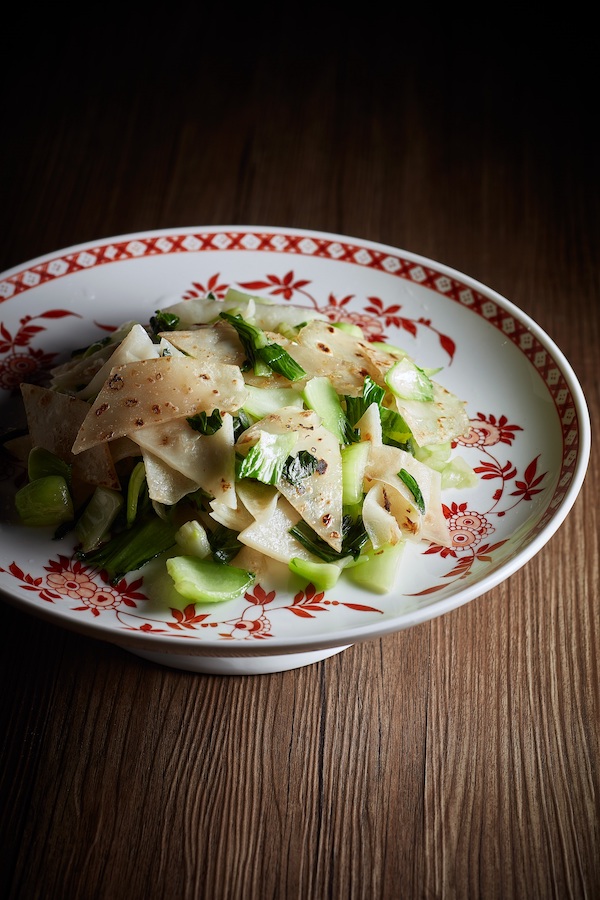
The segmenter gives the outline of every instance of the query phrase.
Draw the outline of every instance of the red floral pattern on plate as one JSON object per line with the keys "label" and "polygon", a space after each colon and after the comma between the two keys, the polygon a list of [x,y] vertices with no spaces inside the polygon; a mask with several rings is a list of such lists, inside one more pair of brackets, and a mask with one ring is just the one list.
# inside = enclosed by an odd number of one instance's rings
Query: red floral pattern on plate
{"label": "red floral pattern on plate", "polygon": [[[201,232],[137,237],[68,252],[20,270],[0,281],[0,303],[39,285],[93,267],[141,257],[217,250],[264,251],[300,257],[321,257],[377,270],[425,287],[465,307],[492,324],[525,355],[542,378],[556,406],[564,437],[561,469],[554,493],[530,536],[542,530],[565,495],[576,463],[579,438],[577,419],[570,390],[559,368],[532,332],[500,305],[457,279],[428,266],[396,254],[342,240],[259,231]],[[380,615],[385,611],[378,606],[349,603],[317,591],[311,584],[292,598],[257,584],[243,599],[243,610],[227,621],[221,621],[218,610],[197,610],[194,604],[170,611],[171,619],[151,618],[141,576],[109,587],[100,573],[90,570],[68,555],[61,554],[45,566],[46,576],[33,576],[15,562],[0,570],[18,581],[23,591],[35,594],[43,601],[95,619],[110,617],[124,630],[184,637],[209,631],[223,641],[265,641],[275,635],[273,624],[283,615],[304,619],[319,618],[341,608],[354,612]],[[465,578],[475,565],[495,566],[494,553],[506,540],[493,541],[494,521],[521,504],[529,504],[546,486],[546,472],[539,468],[539,457],[532,458],[521,472],[501,452],[518,438],[523,426],[509,423],[504,415],[477,413],[467,433],[458,442],[468,454],[479,454],[475,470],[493,488],[488,506],[476,510],[466,501],[443,506],[452,538],[451,548],[427,547],[422,553],[453,562],[445,574],[438,575],[439,583],[414,597],[441,590],[450,582]],[[422,330],[432,334],[452,364],[456,348],[453,337],[436,329],[430,318],[409,316],[400,303],[387,303],[379,296],[329,295],[325,303],[312,293],[312,283],[291,268],[282,276],[270,273],[239,285],[244,290],[270,295],[279,302],[293,302],[324,313],[330,321],[346,321],[361,326],[368,340],[387,341],[388,328],[415,337]],[[78,314],[58,308],[22,318],[16,331],[0,323],[0,388],[15,393],[21,381],[40,381],[57,357],[34,346],[54,320]],[[222,298],[230,284],[217,272],[192,283],[181,299],[203,296],[208,292]],[[96,325],[109,332],[118,325]]]}

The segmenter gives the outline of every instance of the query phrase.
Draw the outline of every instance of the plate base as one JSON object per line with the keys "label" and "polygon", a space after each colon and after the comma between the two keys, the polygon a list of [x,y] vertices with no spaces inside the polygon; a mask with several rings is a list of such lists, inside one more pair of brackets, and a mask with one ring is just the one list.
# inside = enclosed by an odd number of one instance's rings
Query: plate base
{"label": "plate base", "polygon": [[136,655],[157,664],[191,672],[219,675],[250,675],[271,674],[290,670],[310,665],[340,653],[351,645],[327,648],[314,651],[270,656],[238,657],[207,657],[139,651],[130,651]]}

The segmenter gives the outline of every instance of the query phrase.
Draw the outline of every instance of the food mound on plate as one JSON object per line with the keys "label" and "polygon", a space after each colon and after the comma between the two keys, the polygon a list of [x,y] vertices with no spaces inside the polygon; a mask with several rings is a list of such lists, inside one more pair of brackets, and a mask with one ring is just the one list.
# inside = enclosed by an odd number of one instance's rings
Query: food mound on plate
{"label": "food mound on plate", "polygon": [[76,557],[99,570],[111,584],[153,560],[162,560],[179,602],[215,603],[237,598],[276,569],[287,571],[295,584],[329,591],[342,577],[371,592],[386,594],[395,587],[406,542],[451,545],[440,496],[446,487],[472,487],[477,481],[472,469],[452,451],[452,441],[469,428],[465,404],[433,377],[441,371],[424,368],[399,347],[367,340],[358,325],[330,321],[320,312],[274,302],[230,288],[221,300],[213,295],[180,301],[156,311],[146,324],[127,322],[102,341],[75,352],[69,361],[52,369],[48,386],[21,385],[28,430],[26,441],[15,439],[12,450],[27,459],[29,482],[17,492],[15,503],[23,524],[53,528],[55,536],[76,535]]}

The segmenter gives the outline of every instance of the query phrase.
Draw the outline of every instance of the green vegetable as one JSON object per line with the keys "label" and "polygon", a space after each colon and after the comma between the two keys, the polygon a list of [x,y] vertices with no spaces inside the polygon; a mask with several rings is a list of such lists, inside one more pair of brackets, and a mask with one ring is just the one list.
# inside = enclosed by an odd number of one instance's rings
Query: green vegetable
{"label": "green vegetable", "polygon": [[321,419],[323,424],[337,439],[342,446],[358,440],[358,436],[352,427],[342,406],[340,398],[329,380],[326,376],[315,376],[307,382],[302,392],[303,399],[307,407],[315,411]]}
{"label": "green vegetable", "polygon": [[342,464],[342,502],[345,507],[356,508],[362,505],[364,494],[364,477],[370,449],[370,442],[358,442],[342,448],[341,454]]}
{"label": "green vegetable", "polygon": [[81,545],[81,549],[85,552],[91,551],[103,543],[109,535],[111,528],[124,504],[123,496],[120,492],[103,486],[97,486],[85,507],[75,526],[75,533]]}
{"label": "green vegetable", "polygon": [[237,441],[241,434],[252,424],[252,420],[244,410],[240,409],[237,415],[233,416],[233,423],[234,441]]}
{"label": "green vegetable", "polygon": [[394,586],[401,558],[405,544],[404,540],[394,544],[386,544],[376,549],[363,553],[357,565],[347,569],[348,576],[354,583],[368,591],[381,594],[388,593]]}
{"label": "green vegetable", "polygon": [[269,414],[278,412],[283,407],[294,407],[303,408],[303,401],[302,394],[292,388],[261,388],[247,384],[246,386],[247,396],[244,402],[243,410],[251,416],[258,420]]}
{"label": "green vegetable", "polygon": [[246,478],[254,478],[266,484],[276,484],[280,478],[288,456],[297,440],[297,434],[294,432],[278,435],[261,430],[259,440],[250,449],[238,468],[237,476],[239,479]]}
{"label": "green vegetable", "polygon": [[345,515],[342,521],[342,548],[339,552],[335,550],[314,531],[305,521],[301,520],[289,530],[289,533],[311,553],[325,562],[339,562],[347,557],[358,558],[364,545],[369,540],[361,516],[355,519],[351,516]]}
{"label": "green vegetable", "polygon": [[334,587],[340,576],[342,569],[340,566],[333,563],[319,563],[313,562],[300,558],[292,558],[289,563],[289,569],[307,583],[312,583],[317,590],[325,591]]}
{"label": "green vegetable", "polygon": [[382,440],[384,444],[398,447],[412,453],[413,449],[412,433],[404,419],[400,414],[381,405],[379,409],[382,428]]}
{"label": "green vegetable", "polygon": [[462,457],[455,457],[444,466],[441,471],[441,488],[445,490],[450,488],[459,489],[471,488],[476,487],[478,483],[478,479],[472,467]]}
{"label": "green vegetable", "polygon": [[150,325],[155,336],[161,332],[165,332],[177,330],[180,322],[180,317],[167,311],[156,310],[155,316],[150,317]]}
{"label": "green vegetable", "polygon": [[190,417],[186,417],[186,420],[193,429],[203,435],[213,435],[222,427],[223,423],[220,411],[217,407],[209,416],[204,410]]}
{"label": "green vegetable", "polygon": [[45,448],[37,446],[31,449],[28,455],[28,477],[30,482],[49,475],[59,475],[63,477],[70,488],[71,480],[72,467],[58,456]]}
{"label": "green vegetable", "polygon": [[127,526],[130,527],[137,517],[139,509],[148,498],[145,468],[143,461],[139,461],[134,467],[130,475],[127,488],[126,507],[126,518]]}
{"label": "green vegetable", "polygon": [[135,571],[152,559],[175,546],[175,527],[167,520],[155,516],[136,523],[132,527],[118,533],[97,549],[88,552],[80,551],[76,552],[76,558],[94,567],[105,571],[111,584],[115,584],[130,571]]}
{"label": "green vegetable", "polygon": [[407,358],[403,358],[394,364],[385,375],[385,382],[394,395],[404,400],[431,401],[435,398],[432,381],[426,372]]}
{"label": "green vegetable", "polygon": [[366,376],[363,385],[362,396],[357,397],[345,396],[346,412],[349,421],[353,427],[362,417],[372,403],[376,403],[379,408],[383,443],[404,449],[408,449],[407,445],[411,438],[411,431],[403,418],[399,413],[384,406],[385,390],[368,376]]}
{"label": "green vegetable", "polygon": [[184,555],[205,558],[211,554],[212,550],[206,529],[196,520],[189,520],[181,525],[175,535],[175,539],[178,545],[181,549]]}
{"label": "green vegetable", "polygon": [[213,531],[208,531],[207,536],[214,561],[223,564],[229,563],[239,552],[242,547],[242,545],[237,538],[237,532],[219,523]]}
{"label": "green vegetable", "polygon": [[372,403],[382,404],[385,394],[385,390],[376,383],[368,375],[364,378],[362,395],[357,397],[345,396],[346,414],[351,425],[354,426],[362,417]]}
{"label": "green vegetable", "polygon": [[363,330],[357,325],[347,322],[343,321],[331,322],[332,325],[340,330],[350,334],[361,340],[365,339]]}
{"label": "green vegetable", "polygon": [[254,368],[256,374],[266,374],[272,371],[282,375],[291,381],[295,381],[306,375],[304,369],[277,343],[269,341],[265,333],[259,328],[247,322],[239,315],[231,315],[222,311],[219,316],[229,322],[236,330],[248,359],[249,367]]}
{"label": "green vegetable", "polygon": [[166,560],[167,571],[173,580],[176,591],[188,600],[201,603],[213,603],[236,599],[251,587],[255,579],[254,574],[245,570],[209,560],[186,556],[176,556]]}
{"label": "green vegetable", "polygon": [[74,507],[66,480],[60,475],[47,475],[30,482],[17,491],[15,498],[16,509],[23,523],[28,526],[51,526],[55,527],[73,520],[74,516]]}
{"label": "green vegetable", "polygon": [[423,496],[417,481],[406,469],[402,468],[397,474],[412,493],[418,510],[423,514],[425,513],[425,505]]}
{"label": "green vegetable", "polygon": [[302,480],[320,469],[323,465],[323,461],[319,461],[308,450],[300,450],[298,454],[294,456],[288,456],[283,468],[281,477],[293,485],[298,486],[302,483]]}

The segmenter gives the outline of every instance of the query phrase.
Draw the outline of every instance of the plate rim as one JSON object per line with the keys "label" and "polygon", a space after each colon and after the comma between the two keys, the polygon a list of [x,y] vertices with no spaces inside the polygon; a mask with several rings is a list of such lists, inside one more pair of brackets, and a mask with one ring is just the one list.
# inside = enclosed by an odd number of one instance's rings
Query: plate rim
{"label": "plate rim", "polygon": [[[268,642],[221,642],[135,631],[122,633],[101,622],[75,621],[59,608],[47,609],[28,602],[26,598],[10,592],[0,584],[0,592],[4,598],[27,613],[41,618],[56,626],[131,650],[146,649],[159,653],[182,655],[238,658],[296,653],[352,644],[395,633],[444,615],[484,595],[521,569],[548,543],[562,525],[580,495],[588,470],[591,451],[591,417],[585,394],[572,364],[551,336],[526,312],[508,298],[476,278],[434,258],[390,244],[343,233],[287,226],[230,224],[185,226],[151,229],[106,236],[60,248],[27,260],[0,273],[0,284],[36,267],[45,265],[54,259],[113,244],[197,233],[211,234],[260,232],[341,242],[396,255],[456,279],[492,300],[529,330],[557,363],[571,393],[579,425],[579,444],[571,481],[555,513],[516,558],[508,558],[485,577],[459,592],[442,599],[437,603],[404,613],[402,624],[393,618],[383,623],[374,622],[311,637],[281,638],[271,637]],[[3,302],[14,298],[0,296],[0,311]]]}

